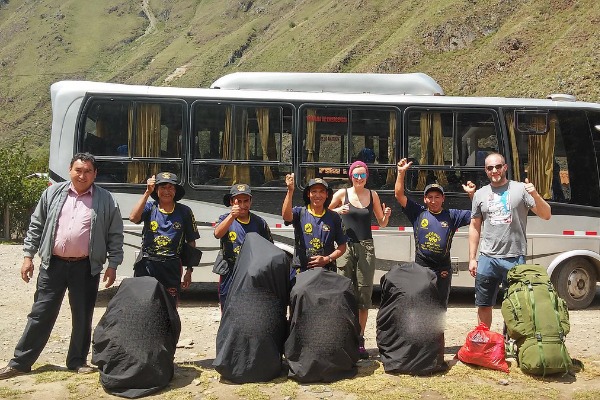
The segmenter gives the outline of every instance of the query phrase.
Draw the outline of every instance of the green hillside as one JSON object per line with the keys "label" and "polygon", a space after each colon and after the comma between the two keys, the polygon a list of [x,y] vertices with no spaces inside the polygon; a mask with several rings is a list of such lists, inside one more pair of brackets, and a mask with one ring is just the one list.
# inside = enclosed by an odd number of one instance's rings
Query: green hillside
{"label": "green hillside", "polygon": [[600,102],[600,8],[595,0],[335,0],[237,0],[111,0],[95,1],[73,0],[0,0],[0,141],[10,143],[24,137],[36,147],[48,147],[50,127],[49,84],[62,79],[80,79],[127,83],[197,87],[207,86],[218,77],[234,71],[371,72],[389,73],[424,72],[436,79],[448,95],[467,95],[544,97],[550,93],[570,93],[582,100]]}

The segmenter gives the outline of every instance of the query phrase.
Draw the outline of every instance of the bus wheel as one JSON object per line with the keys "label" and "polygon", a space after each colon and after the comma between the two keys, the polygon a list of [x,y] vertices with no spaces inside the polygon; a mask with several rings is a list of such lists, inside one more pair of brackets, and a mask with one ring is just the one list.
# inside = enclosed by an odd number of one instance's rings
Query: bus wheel
{"label": "bus wheel", "polygon": [[559,267],[558,274],[554,282],[555,287],[560,297],[564,299],[569,309],[575,310],[578,309],[583,309],[589,306],[595,297],[597,280],[595,268],[586,260],[580,257],[575,257]]}

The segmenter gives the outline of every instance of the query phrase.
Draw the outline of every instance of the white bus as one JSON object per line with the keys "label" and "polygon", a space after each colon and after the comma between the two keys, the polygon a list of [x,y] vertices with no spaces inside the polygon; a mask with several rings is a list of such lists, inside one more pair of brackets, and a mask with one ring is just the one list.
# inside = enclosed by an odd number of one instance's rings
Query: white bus
{"label": "white bus", "polygon": [[[250,183],[253,193],[253,211],[267,219],[279,247],[292,253],[293,229],[282,226],[281,207],[285,192],[284,174],[295,172],[299,189],[312,177],[324,177],[334,189],[348,185],[347,165],[360,158],[370,166],[368,186],[376,190],[393,211],[388,228],[374,230],[379,276],[393,264],[413,260],[415,249],[412,229],[394,198],[395,163],[404,156],[414,162],[406,180],[407,194],[420,203],[424,186],[435,180],[446,189],[446,207],[470,209],[470,202],[460,185],[470,179],[480,187],[487,183],[482,161],[489,152],[501,152],[507,160],[509,178],[522,181],[527,177],[551,205],[553,216],[548,222],[533,216],[528,223],[528,262],[545,265],[561,296],[572,309],[588,307],[596,294],[600,265],[600,185],[598,168],[600,147],[600,104],[580,102],[568,95],[552,95],[545,99],[497,98],[444,96],[443,89],[425,74],[397,74],[234,73],[217,80],[210,89],[139,86],[81,81],[60,81],[51,86],[53,116],[49,167],[50,179],[55,182],[68,180],[68,164],[74,152],[87,151],[98,157],[98,183],[115,194],[125,219],[144,190],[147,177],[164,170],[176,173],[187,191],[183,202],[192,207],[202,236],[197,246],[205,252],[202,263],[194,274],[194,280],[217,281],[210,268],[220,245],[211,232],[219,215],[228,211],[221,200],[234,182]],[[453,286],[473,286],[474,281],[468,272],[467,227],[456,233],[452,249]],[[126,259],[119,273],[129,274],[141,241],[141,226],[125,221]],[[301,190],[297,190],[294,204],[301,204]]]}

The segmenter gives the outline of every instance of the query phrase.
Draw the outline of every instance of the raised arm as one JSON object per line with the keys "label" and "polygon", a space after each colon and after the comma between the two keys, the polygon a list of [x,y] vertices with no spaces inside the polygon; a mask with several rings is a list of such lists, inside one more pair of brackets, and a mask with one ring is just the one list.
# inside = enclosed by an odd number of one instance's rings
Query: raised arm
{"label": "raised arm", "polygon": [[293,193],[295,188],[294,177],[294,173],[290,174],[287,174],[285,178],[287,189],[286,197],[284,199],[282,210],[282,217],[285,222],[292,222],[293,220],[292,204],[293,198]]}
{"label": "raised arm", "polygon": [[373,211],[380,227],[387,227],[391,213],[391,207],[386,207],[385,203],[382,204],[378,195],[377,191],[372,191],[373,199]]}
{"label": "raised arm", "polygon": [[134,206],[130,214],[129,219],[132,222],[136,224],[140,224],[142,215],[146,202],[154,190],[155,184],[155,177],[154,175],[147,180],[147,186],[145,192]]}
{"label": "raised arm", "polygon": [[468,195],[471,201],[473,199],[476,189],[476,185],[471,181],[467,181],[467,183],[462,185],[463,189]]}
{"label": "raised arm", "polygon": [[229,216],[228,214],[225,219],[216,225],[214,232],[214,238],[221,239],[228,232],[229,228],[233,222],[239,215],[239,205],[235,204],[237,205],[232,206]]}
{"label": "raised arm", "polygon": [[527,178],[525,180],[525,189],[533,198],[535,202],[535,206],[530,209],[541,218],[548,221],[551,217],[551,208],[549,204],[540,196],[532,182],[531,184]]}
{"label": "raised arm", "polygon": [[406,207],[407,201],[408,200],[405,194],[405,175],[408,168],[412,165],[412,161],[408,162],[406,158],[402,158],[397,164],[397,177],[395,185],[395,197],[402,207]]}

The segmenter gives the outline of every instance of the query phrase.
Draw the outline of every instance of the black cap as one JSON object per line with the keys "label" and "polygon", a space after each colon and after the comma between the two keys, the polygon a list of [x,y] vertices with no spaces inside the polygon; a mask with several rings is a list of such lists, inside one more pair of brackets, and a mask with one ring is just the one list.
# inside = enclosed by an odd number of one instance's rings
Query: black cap
{"label": "black cap", "polygon": [[248,196],[252,197],[250,186],[246,184],[243,183],[233,184],[232,186],[229,194],[224,195],[223,200],[224,205],[227,206],[231,206],[230,202],[232,198],[238,195],[243,194],[250,195]]}
{"label": "black cap", "polygon": [[158,197],[157,190],[159,185],[167,183],[173,184],[176,188],[176,193],[173,201],[178,201],[185,195],[185,191],[182,185],[178,183],[178,179],[176,174],[169,172],[162,172],[157,174],[155,180],[155,186],[154,190],[151,195],[154,200],[158,201]]}
{"label": "black cap", "polygon": [[324,186],[327,192],[327,199],[325,202],[324,207],[327,208],[331,202],[333,194],[333,191],[329,187],[326,181],[321,178],[314,178],[309,180],[309,181],[303,192],[303,199],[306,205],[310,204],[310,200],[308,194],[312,186],[319,184]]}
{"label": "black cap", "polygon": [[445,194],[442,186],[436,183],[434,183],[426,186],[424,190],[424,195],[426,195],[429,191],[434,190],[438,191],[443,195]]}

